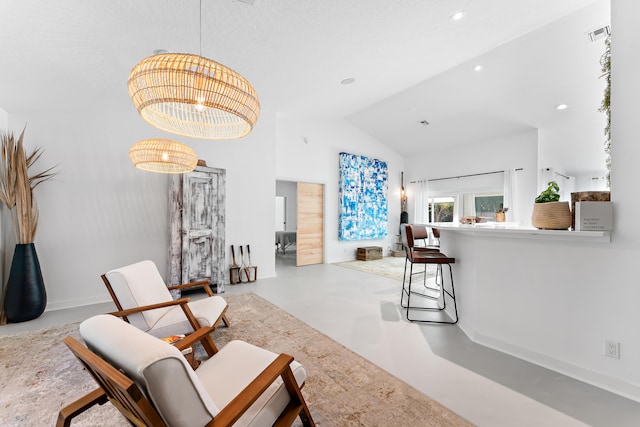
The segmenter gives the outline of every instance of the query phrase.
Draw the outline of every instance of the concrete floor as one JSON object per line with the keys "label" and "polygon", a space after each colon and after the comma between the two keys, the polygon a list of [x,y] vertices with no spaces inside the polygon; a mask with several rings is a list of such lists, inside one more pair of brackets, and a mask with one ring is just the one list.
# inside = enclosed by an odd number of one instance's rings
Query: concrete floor
{"label": "concrete floor", "polygon": [[[276,261],[278,277],[259,280],[253,283],[226,286],[226,294],[253,292],[263,297],[391,373],[479,426],[504,427],[533,426],[640,426],[640,404],[521,360],[473,343],[456,326],[419,324],[407,322],[399,305],[401,282],[329,264],[295,267],[293,260],[278,257]],[[113,310],[111,303],[43,313],[39,319],[0,327],[0,336],[82,320],[93,314]]]}

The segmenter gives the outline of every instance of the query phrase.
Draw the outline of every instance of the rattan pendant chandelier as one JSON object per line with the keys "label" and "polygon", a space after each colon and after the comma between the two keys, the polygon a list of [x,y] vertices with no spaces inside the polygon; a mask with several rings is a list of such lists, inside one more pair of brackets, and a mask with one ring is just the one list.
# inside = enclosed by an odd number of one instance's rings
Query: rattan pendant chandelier
{"label": "rattan pendant chandelier", "polygon": [[[129,75],[128,84],[129,93],[134,105],[143,119],[155,127],[171,133],[202,139],[233,139],[240,138],[250,133],[258,118],[260,109],[258,97],[249,81],[233,70],[221,64],[198,55],[175,53],[163,53],[148,57],[135,66]],[[202,4],[200,0],[200,21],[202,17]],[[200,33],[200,52],[202,37]],[[199,29],[202,31],[202,21]]]}
{"label": "rattan pendant chandelier", "polygon": [[163,139],[150,139],[140,141],[133,145],[129,152],[130,159],[137,168],[148,171],[154,172],[174,174],[186,173],[192,171],[197,164],[197,156],[193,149],[186,145],[174,141]]}

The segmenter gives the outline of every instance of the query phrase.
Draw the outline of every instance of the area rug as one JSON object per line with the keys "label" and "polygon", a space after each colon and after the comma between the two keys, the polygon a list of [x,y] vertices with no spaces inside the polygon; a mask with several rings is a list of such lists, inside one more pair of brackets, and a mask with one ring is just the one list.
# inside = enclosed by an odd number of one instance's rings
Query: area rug
{"label": "area rug", "polygon": [[[317,425],[330,427],[356,426],[471,426],[454,413],[378,367],[260,297],[252,293],[225,296],[229,304],[228,316],[231,323],[231,328],[221,327],[213,335],[216,345],[221,346],[233,339],[241,339],[273,351],[291,354],[305,366],[308,375],[303,392]],[[0,426],[37,426],[54,425],[59,409],[95,388],[95,383],[61,341],[67,334],[77,338],[78,323],[3,337],[0,346]],[[71,426],[126,426],[128,422],[109,404],[94,407],[75,419]],[[295,425],[301,425],[298,419]]]}
{"label": "area rug", "polygon": [[[335,263],[334,265],[353,269],[392,279],[402,281],[404,272],[405,260],[405,256],[401,257],[383,257],[382,259],[378,260],[363,261],[357,260]],[[427,273],[427,278],[435,277],[435,269],[429,269]],[[416,266],[413,272],[422,271],[421,267]],[[414,275],[414,280],[417,278]]]}

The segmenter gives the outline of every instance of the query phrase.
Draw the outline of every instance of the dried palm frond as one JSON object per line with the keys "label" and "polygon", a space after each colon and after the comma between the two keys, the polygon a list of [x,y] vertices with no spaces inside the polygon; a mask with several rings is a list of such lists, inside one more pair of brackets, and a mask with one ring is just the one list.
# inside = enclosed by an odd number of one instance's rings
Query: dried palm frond
{"label": "dried palm frond", "polygon": [[0,134],[0,201],[4,203],[11,212],[11,219],[17,243],[32,243],[34,239],[38,221],[38,208],[32,191],[40,184],[47,181],[55,176],[55,166],[30,176],[28,172],[29,168],[34,165],[41,156],[43,152],[40,148],[36,148],[28,157],[24,149],[24,128],[17,141],[13,134],[5,133]]}
{"label": "dried palm frond", "polygon": [[[16,175],[15,161],[16,151],[16,142],[13,134],[2,132],[0,135],[1,150],[0,165],[0,201],[6,205],[11,214],[11,220],[14,232],[14,239],[18,240],[17,231],[17,225],[15,221],[13,208],[16,206],[16,197],[15,193]],[[23,138],[24,130],[20,136],[20,141]]]}

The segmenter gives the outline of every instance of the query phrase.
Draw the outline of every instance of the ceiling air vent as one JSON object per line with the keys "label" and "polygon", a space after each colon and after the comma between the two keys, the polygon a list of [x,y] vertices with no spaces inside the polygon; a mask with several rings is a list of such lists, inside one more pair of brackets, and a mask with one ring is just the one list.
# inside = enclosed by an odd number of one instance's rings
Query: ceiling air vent
{"label": "ceiling air vent", "polygon": [[588,33],[587,34],[589,38],[592,42],[608,37],[610,34],[610,27],[611,26],[607,25],[606,26],[596,29]]}

